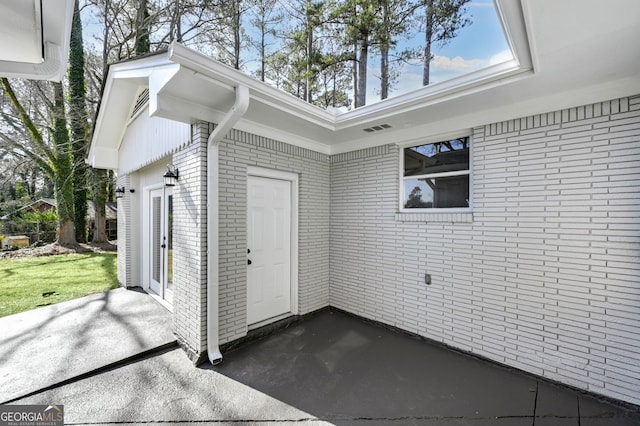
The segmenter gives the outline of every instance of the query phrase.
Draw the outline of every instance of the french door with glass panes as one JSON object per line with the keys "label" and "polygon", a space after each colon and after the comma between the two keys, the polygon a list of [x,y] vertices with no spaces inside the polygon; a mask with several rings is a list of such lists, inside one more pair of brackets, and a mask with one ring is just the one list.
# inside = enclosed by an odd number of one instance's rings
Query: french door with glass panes
{"label": "french door with glass panes", "polygon": [[150,191],[149,208],[149,233],[149,289],[156,294],[170,303],[172,302],[173,278],[173,243],[172,236],[173,202],[173,189],[167,187]]}

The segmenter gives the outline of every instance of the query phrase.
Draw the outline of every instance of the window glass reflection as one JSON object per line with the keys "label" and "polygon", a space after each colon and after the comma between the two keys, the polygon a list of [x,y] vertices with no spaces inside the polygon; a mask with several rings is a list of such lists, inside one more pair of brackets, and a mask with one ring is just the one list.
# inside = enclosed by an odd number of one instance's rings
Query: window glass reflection
{"label": "window glass reflection", "polygon": [[448,141],[422,145],[405,149],[404,152],[404,176],[413,176],[465,170],[469,170],[469,138],[465,137]]}
{"label": "window glass reflection", "polygon": [[404,208],[465,208],[469,207],[469,175],[456,176],[433,178],[409,179],[404,181]]}

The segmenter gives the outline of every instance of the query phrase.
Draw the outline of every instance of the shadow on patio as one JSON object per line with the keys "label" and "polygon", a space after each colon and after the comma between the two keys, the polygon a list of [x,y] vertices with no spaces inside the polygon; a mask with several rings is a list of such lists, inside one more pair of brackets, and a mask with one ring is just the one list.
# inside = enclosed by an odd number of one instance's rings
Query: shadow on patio
{"label": "shadow on patio", "polygon": [[0,403],[4,403],[83,376],[130,358],[164,347],[175,347],[175,338],[171,331],[172,314],[143,292],[119,288],[5,317],[0,319]]}
{"label": "shadow on patio", "polygon": [[218,367],[205,366],[323,420],[339,425],[367,423],[372,424],[486,425],[635,425],[640,424],[640,415],[573,390],[557,386],[529,375],[462,354],[376,325],[335,310],[326,310],[261,339],[244,345],[225,354],[225,361]]}

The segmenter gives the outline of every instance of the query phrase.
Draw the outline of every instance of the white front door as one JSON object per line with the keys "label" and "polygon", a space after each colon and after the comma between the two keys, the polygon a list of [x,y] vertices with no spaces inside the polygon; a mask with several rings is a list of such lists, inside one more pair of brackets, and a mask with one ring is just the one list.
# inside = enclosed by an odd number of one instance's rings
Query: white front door
{"label": "white front door", "polygon": [[291,299],[291,199],[292,181],[253,176],[248,176],[247,207],[248,262],[247,277],[247,321],[249,325],[259,323],[292,312]]}
{"label": "white front door", "polygon": [[150,206],[149,219],[150,228],[148,233],[149,237],[149,289],[156,294],[171,303],[172,299],[173,281],[173,251],[172,230],[173,208],[173,193],[172,188],[162,188],[150,191],[149,208]]}

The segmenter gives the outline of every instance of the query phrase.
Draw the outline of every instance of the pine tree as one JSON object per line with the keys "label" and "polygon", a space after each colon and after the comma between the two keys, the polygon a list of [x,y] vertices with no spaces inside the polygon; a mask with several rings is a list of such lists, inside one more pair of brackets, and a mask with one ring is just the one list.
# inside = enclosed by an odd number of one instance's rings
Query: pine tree
{"label": "pine tree", "polygon": [[466,4],[471,0],[425,0],[423,5],[425,9],[425,45],[423,55],[423,86],[429,85],[430,81],[430,64],[433,58],[432,46],[436,44],[443,45],[457,36],[459,30],[472,23],[466,15]]}

